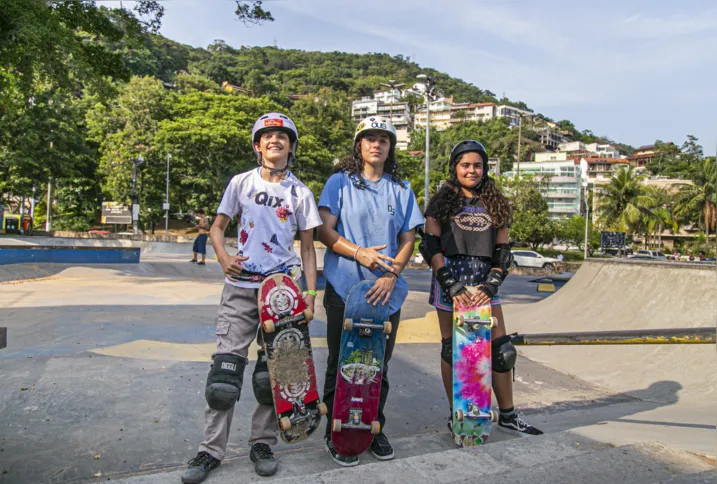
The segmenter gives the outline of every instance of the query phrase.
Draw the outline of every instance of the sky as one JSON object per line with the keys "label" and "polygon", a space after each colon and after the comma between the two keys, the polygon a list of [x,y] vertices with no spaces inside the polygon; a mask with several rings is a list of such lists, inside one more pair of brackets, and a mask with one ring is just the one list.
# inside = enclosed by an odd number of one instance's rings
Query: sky
{"label": "sky", "polygon": [[635,146],[650,144],[658,139],[683,144],[688,134],[698,137],[707,155],[715,155],[717,141],[717,2],[710,0],[655,1],[645,0],[603,0],[599,2],[578,2],[566,0],[266,0],[264,4],[276,21],[246,28],[233,14],[235,3],[229,0],[164,0],[165,15],[160,33],[173,40],[201,48],[220,38],[233,47],[276,45],[281,48],[362,53],[375,52],[409,56],[422,66],[430,67],[526,105],[555,120],[570,119],[579,130],[590,129],[593,133]]}

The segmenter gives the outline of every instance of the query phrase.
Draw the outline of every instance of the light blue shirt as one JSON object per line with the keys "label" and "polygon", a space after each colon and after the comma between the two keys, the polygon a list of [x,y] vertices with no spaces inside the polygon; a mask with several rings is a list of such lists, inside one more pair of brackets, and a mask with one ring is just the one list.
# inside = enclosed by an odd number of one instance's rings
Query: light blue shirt
{"label": "light blue shirt", "polygon": [[[380,253],[393,257],[397,255],[399,247],[399,235],[424,224],[425,222],[409,183],[405,181],[403,188],[386,174],[378,182],[366,181],[367,188],[358,188],[359,178],[342,172],[331,175],[321,194],[318,206],[328,208],[333,215],[338,217],[336,229],[339,234],[351,242],[365,248],[375,246],[388,245]],[[327,250],[324,259],[324,275],[340,297],[345,301],[350,289],[361,280],[375,280],[384,273],[380,270],[372,271],[364,267],[350,257],[344,257],[331,250]],[[400,309],[408,294],[408,285],[403,277],[399,276],[389,301],[391,315]]]}

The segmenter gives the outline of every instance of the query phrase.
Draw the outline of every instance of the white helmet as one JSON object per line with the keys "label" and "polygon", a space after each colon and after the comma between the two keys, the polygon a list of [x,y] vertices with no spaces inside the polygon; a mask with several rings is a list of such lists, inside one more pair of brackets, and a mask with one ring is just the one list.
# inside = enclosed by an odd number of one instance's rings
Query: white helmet
{"label": "white helmet", "polygon": [[[276,130],[284,132],[288,135],[292,144],[289,158],[287,164],[283,170],[272,170],[272,174],[287,170],[295,159],[296,153],[298,146],[298,131],[293,121],[286,115],[279,113],[268,113],[260,117],[254,124],[252,131],[252,144],[258,142],[262,134],[267,131]],[[257,160],[258,164],[263,166],[260,153],[257,153]]]}
{"label": "white helmet", "polygon": [[355,132],[354,143],[358,140],[360,134],[370,131],[381,131],[387,133],[391,142],[391,146],[396,146],[397,138],[396,130],[390,119],[382,116],[369,116],[359,123]]}

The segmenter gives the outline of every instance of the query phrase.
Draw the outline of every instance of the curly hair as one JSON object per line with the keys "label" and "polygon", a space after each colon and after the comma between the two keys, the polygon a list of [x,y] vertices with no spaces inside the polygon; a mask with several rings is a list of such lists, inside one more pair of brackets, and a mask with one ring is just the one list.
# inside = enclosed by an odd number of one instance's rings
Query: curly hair
{"label": "curly hair", "polygon": [[[456,167],[462,156],[459,156],[449,169],[450,179],[444,185],[429,201],[429,210],[434,212],[433,216],[442,224],[448,222],[461,212],[466,197],[464,196],[457,178]],[[490,214],[494,227],[498,228],[509,225],[512,220],[512,210],[508,199],[500,192],[493,179],[486,175],[479,190],[471,190]]]}
{"label": "curly hair", "polygon": [[[353,150],[351,154],[343,158],[333,169],[332,174],[340,172],[344,172],[350,175],[355,175],[359,180],[363,180],[361,174],[364,163],[361,152],[361,139],[364,137],[361,135],[354,143]],[[399,167],[395,152],[395,144],[390,148],[389,153],[384,165],[384,173],[390,175],[393,182],[397,183],[403,188],[405,186],[398,174]]]}

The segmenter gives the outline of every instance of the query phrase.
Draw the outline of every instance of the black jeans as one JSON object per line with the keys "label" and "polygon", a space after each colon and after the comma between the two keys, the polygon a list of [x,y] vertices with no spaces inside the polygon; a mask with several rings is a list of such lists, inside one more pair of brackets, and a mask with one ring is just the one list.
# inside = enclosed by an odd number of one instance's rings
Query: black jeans
{"label": "black jeans", "polygon": [[[327,281],[323,302],[327,315],[327,334],[328,356],[324,387],[323,401],[328,409],[326,432],[326,438],[329,438],[331,433],[333,405],[338,367],[345,306],[344,302]],[[393,327],[391,333],[388,337],[385,350],[378,419],[383,432],[385,425],[385,416],[383,411],[389,391],[388,364],[394,348],[400,320],[400,310],[388,317]]]}

